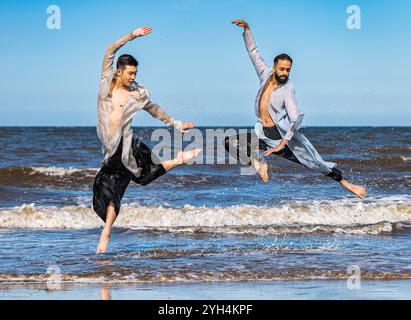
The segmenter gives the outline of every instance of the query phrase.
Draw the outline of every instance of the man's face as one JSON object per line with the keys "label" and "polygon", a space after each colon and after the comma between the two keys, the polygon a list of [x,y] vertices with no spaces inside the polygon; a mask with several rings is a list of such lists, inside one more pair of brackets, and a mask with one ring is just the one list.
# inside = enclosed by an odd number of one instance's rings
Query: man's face
{"label": "man's face", "polygon": [[275,77],[277,81],[281,84],[285,83],[287,81],[291,70],[292,64],[289,60],[281,59],[279,60],[278,60],[277,64],[275,64],[273,68],[275,72]]}
{"label": "man's face", "polygon": [[117,72],[117,76],[124,86],[129,86],[134,82],[136,78],[137,68],[134,66],[127,65],[125,69],[124,70],[118,69]]}

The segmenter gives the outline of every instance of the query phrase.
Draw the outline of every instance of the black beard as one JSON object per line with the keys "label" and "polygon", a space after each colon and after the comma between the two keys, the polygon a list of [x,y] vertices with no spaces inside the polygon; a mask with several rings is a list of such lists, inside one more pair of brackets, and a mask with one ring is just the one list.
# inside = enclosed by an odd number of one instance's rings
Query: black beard
{"label": "black beard", "polygon": [[288,78],[287,76],[284,80],[284,78],[280,78],[276,72],[275,74],[275,79],[276,79],[278,83],[283,84],[287,82]]}

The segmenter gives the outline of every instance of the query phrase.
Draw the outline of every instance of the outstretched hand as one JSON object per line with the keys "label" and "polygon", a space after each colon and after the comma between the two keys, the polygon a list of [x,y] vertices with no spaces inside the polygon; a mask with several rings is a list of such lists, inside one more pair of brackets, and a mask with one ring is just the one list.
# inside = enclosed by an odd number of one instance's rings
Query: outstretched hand
{"label": "outstretched hand", "polygon": [[249,27],[248,23],[243,20],[239,19],[232,21],[231,23],[244,28],[244,30],[248,29]]}
{"label": "outstretched hand", "polygon": [[267,149],[268,150],[264,151],[264,155],[267,156],[273,153],[280,151],[283,148],[279,146],[279,145],[273,148]]}
{"label": "outstretched hand", "polygon": [[188,129],[196,127],[195,126],[193,122],[182,122],[180,129],[181,132],[184,133],[188,132],[187,128]]}
{"label": "outstretched hand", "polygon": [[137,29],[133,31],[132,30],[132,35],[136,37],[139,37],[147,35],[152,32],[152,28],[148,26],[146,26]]}
{"label": "outstretched hand", "polygon": [[288,140],[284,139],[282,139],[280,143],[276,146],[272,148],[268,149],[265,152],[264,150],[264,155],[267,156],[273,153],[279,152],[280,151],[285,147],[288,142]]}

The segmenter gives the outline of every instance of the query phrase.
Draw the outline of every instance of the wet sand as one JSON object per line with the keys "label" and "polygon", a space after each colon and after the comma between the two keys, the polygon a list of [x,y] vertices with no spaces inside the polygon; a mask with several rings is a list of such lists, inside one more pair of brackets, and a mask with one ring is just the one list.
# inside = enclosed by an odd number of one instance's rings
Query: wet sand
{"label": "wet sand", "polygon": [[222,282],[180,283],[165,284],[153,283],[112,284],[96,283],[92,284],[84,283],[58,284],[53,283],[47,284],[0,284],[0,300],[6,300],[131,300],[240,300],[354,300],[372,300],[387,299],[398,300],[411,299],[411,280],[361,280],[361,288],[353,289],[348,288],[346,280],[308,280],[306,281],[276,281]]}

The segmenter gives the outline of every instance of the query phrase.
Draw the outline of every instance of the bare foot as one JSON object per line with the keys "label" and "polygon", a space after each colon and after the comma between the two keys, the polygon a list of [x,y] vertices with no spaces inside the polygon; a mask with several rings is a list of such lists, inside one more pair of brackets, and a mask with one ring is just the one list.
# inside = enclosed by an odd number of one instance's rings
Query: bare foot
{"label": "bare foot", "polygon": [[261,161],[259,160],[254,159],[253,161],[252,159],[252,164],[254,168],[260,176],[264,182],[268,182],[269,180],[268,171],[268,167],[267,163],[263,162],[259,162]]}
{"label": "bare foot", "polygon": [[202,150],[203,149],[196,148],[195,149],[188,151],[181,151],[177,153],[177,159],[180,165],[181,164],[185,164],[189,162],[191,160],[197,157],[198,155]]}
{"label": "bare foot", "polygon": [[110,233],[103,230],[101,234],[97,249],[96,254],[102,253],[106,253],[109,241],[110,241]]}
{"label": "bare foot", "polygon": [[259,168],[258,173],[264,182],[268,182],[269,180],[268,171],[268,167],[267,163],[262,163]]}
{"label": "bare foot", "polygon": [[364,199],[366,195],[366,189],[362,186],[360,186],[352,184],[345,180],[342,180],[340,183],[344,188],[354,194],[358,197],[362,199]]}

